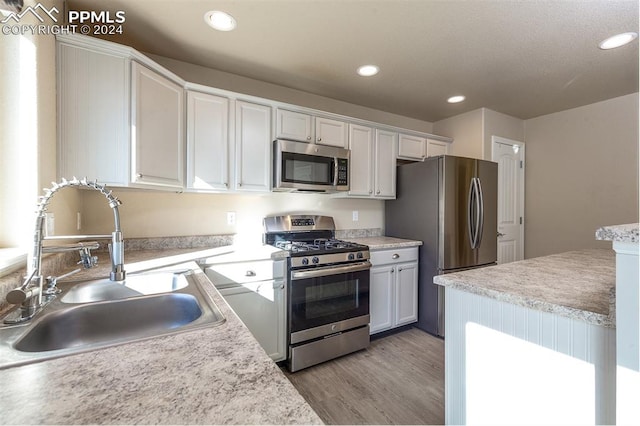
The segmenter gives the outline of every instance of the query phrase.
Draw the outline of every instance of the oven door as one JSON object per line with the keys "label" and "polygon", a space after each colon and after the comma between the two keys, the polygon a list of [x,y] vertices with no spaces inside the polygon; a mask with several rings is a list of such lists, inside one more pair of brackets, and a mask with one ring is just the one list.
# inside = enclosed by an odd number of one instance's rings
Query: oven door
{"label": "oven door", "polygon": [[325,336],[368,324],[369,320],[369,276],[371,264],[367,261],[354,264],[314,268],[292,271],[289,283],[289,311],[290,343],[293,344]]}

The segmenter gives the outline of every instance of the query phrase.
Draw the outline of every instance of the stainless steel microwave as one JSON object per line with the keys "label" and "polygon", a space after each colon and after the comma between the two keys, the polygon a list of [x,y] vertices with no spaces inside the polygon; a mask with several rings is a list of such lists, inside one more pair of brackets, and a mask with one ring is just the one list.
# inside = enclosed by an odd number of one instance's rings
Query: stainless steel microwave
{"label": "stainless steel microwave", "polygon": [[278,139],[274,141],[274,147],[273,188],[277,191],[339,192],[349,190],[349,173],[350,151],[342,148]]}

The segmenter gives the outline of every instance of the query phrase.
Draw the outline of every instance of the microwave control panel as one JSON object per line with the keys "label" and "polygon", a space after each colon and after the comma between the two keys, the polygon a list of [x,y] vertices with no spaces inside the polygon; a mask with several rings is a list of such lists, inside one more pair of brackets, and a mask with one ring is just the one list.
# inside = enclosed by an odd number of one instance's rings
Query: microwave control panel
{"label": "microwave control panel", "polygon": [[338,176],[337,180],[336,185],[341,186],[348,185],[348,159],[339,158],[341,159],[337,159],[337,165],[338,171],[337,176]]}

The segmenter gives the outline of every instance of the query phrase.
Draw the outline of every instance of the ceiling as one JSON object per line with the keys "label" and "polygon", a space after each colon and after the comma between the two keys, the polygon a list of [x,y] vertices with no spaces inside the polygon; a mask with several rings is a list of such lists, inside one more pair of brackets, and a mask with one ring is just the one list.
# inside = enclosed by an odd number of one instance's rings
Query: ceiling
{"label": "ceiling", "polygon": [[[224,1],[202,0],[101,0],[67,0],[68,10],[125,11],[124,34],[113,36],[111,40],[129,45],[139,50],[371,108],[432,122],[482,107],[525,119],[588,104],[638,91],[638,40],[627,46],[607,51],[598,49],[598,42],[614,34],[638,30],[638,0],[632,0],[310,0],[246,0]],[[239,24],[232,32],[215,31],[205,24],[203,16],[208,10],[221,10],[233,15]],[[364,78],[355,74],[358,66],[372,63],[382,70],[376,76]],[[446,102],[447,97],[464,94],[467,101],[453,105]]]}

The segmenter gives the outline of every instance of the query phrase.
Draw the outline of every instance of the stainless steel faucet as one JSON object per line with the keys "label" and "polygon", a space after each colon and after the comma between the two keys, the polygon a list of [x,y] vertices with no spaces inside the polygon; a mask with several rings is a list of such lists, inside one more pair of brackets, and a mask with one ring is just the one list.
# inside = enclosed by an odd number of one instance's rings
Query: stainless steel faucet
{"label": "stainless steel faucet", "polygon": [[[55,285],[58,278],[52,277],[47,277],[48,289],[43,291],[43,277],[41,269],[42,254],[48,252],[58,252],[74,250],[79,250],[81,259],[80,263],[86,268],[94,267],[98,259],[90,254],[90,250],[98,247],[98,243],[77,243],[58,246],[43,247],[43,239],[99,239],[110,238],[112,242],[109,246],[111,265],[110,281],[123,281],[127,275],[124,269],[124,245],[120,222],[118,207],[122,203],[103,185],[89,181],[85,178],[80,180],[74,177],[71,181],[63,178],[61,183],[52,182],[52,188],[44,189],[45,195],[41,196],[36,211],[36,219],[32,250],[29,254],[27,262],[27,273],[24,281],[21,286],[9,292],[6,297],[7,302],[14,304],[20,304],[20,313],[19,317],[4,321],[13,323],[25,321],[33,317],[56,292]],[[89,188],[100,192],[106,197],[109,205],[113,209],[115,226],[111,235],[85,235],[44,237],[45,213],[53,195],[62,189],[71,186]]]}

